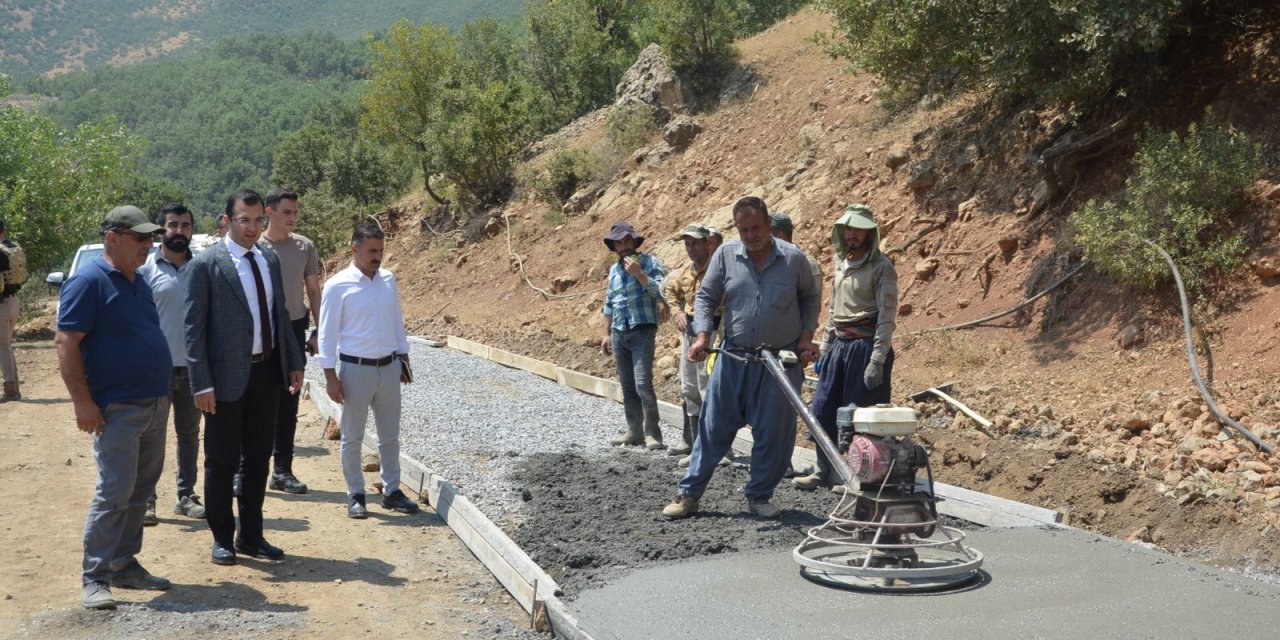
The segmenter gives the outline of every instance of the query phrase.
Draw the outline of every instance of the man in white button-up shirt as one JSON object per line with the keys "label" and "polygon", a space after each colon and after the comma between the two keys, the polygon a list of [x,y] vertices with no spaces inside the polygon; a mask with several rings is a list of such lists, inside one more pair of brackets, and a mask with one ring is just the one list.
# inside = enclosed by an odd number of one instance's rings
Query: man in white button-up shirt
{"label": "man in white button-up shirt", "polygon": [[321,298],[317,363],[325,371],[328,396],[334,401],[344,405],[341,421],[341,463],[348,490],[348,516],[357,519],[367,518],[365,486],[361,465],[361,449],[369,409],[373,408],[383,486],[382,507],[403,513],[416,513],[420,508],[400,490],[399,429],[401,408],[400,383],[409,381],[403,363],[408,363],[408,345],[394,274],[380,268],[384,249],[384,234],[377,225],[365,224],[356,227],[352,239],[353,260],[351,265],[326,281]]}

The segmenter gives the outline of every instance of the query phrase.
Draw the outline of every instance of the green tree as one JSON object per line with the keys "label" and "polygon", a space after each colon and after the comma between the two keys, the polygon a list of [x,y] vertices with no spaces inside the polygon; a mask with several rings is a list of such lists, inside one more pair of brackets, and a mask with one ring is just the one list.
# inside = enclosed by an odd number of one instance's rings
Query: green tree
{"label": "green tree", "polygon": [[646,4],[619,0],[532,0],[526,4],[527,54],[527,78],[548,97],[544,106],[550,109],[559,125],[614,100],[615,87],[640,50],[634,35],[646,14],[641,9]]}
{"label": "green tree", "polygon": [[[119,124],[110,119],[82,124],[73,131],[61,129],[50,119],[8,104],[0,104],[0,217],[6,218],[10,233],[23,244],[32,270],[47,270],[67,260],[77,246],[93,236],[101,217],[107,209],[117,204],[129,182],[139,146]],[[8,95],[10,85],[8,77],[0,74],[0,100]]]}
{"label": "green tree", "polygon": [[455,115],[429,131],[426,140],[432,155],[432,164],[440,168],[472,204],[485,206],[499,203],[510,195],[514,184],[513,170],[520,153],[529,141],[530,135],[524,124],[523,101],[520,91],[501,82],[493,82],[485,86],[469,85],[447,93],[445,107]]}
{"label": "green tree", "polygon": [[273,153],[272,185],[285,185],[304,195],[320,187],[326,178],[326,161],[334,144],[334,137],[329,128],[321,124],[313,122],[296,131],[285,135]]}
{"label": "green tree", "polygon": [[447,203],[432,187],[431,179],[442,170],[436,162],[441,155],[428,142],[432,132],[449,115],[443,108],[444,95],[454,88],[457,55],[455,39],[446,28],[425,23],[417,27],[405,19],[392,25],[385,38],[369,40],[372,74],[368,90],[360,99],[365,111],[361,121],[373,133],[385,141],[410,147],[415,150],[423,174],[424,186],[429,196],[439,204]]}
{"label": "green tree", "polygon": [[[1034,95],[1054,104],[1096,100],[1099,96],[1136,90],[1158,80],[1158,56],[1183,15],[1189,0],[1147,0],[1140,2],[1030,0],[825,0],[821,3],[834,16],[836,41],[833,52],[885,81],[892,92],[910,95],[946,91],[991,90],[998,96],[1011,100]],[[1225,12],[1237,3],[1221,3]]]}
{"label": "green tree", "polygon": [[734,26],[737,20],[730,0],[652,0],[654,7],[653,26],[658,42],[670,58],[673,66],[678,70],[693,74],[695,81],[704,82],[710,79],[734,59],[736,52],[733,43],[736,36]]}
{"label": "green tree", "polygon": [[347,199],[354,200],[363,210],[374,204],[382,204],[402,192],[412,177],[411,165],[395,151],[366,138],[356,137],[345,144],[335,144],[329,151],[324,167],[330,194],[338,200]]}

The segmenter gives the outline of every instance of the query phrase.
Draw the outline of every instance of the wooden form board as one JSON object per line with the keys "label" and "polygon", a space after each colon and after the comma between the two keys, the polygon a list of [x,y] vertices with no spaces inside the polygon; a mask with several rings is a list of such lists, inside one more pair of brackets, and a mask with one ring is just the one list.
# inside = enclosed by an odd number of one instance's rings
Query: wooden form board
{"label": "wooden form board", "polygon": [[[527,613],[532,613],[543,607],[552,631],[556,636],[578,640],[595,640],[579,627],[576,619],[559,599],[560,586],[513,541],[449,482],[417,460],[401,454],[400,459],[402,468],[401,481],[404,488],[418,493],[421,500],[424,496],[436,512]],[[329,399],[323,385],[307,379],[302,390],[325,418],[341,419],[341,407]],[[370,444],[365,447],[374,450]]]}

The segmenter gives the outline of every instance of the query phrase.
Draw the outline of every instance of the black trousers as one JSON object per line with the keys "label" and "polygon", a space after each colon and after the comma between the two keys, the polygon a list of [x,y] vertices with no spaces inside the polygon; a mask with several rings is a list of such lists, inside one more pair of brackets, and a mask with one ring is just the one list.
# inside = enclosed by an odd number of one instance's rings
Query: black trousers
{"label": "black trousers", "polygon": [[[287,386],[281,386],[276,425],[273,468],[275,473],[292,473],[292,467],[300,394],[290,393]],[[309,326],[309,315],[292,321],[292,328],[298,344],[303,353],[303,363],[305,369],[306,355],[306,332]]]}
{"label": "black trousers", "polygon": [[232,511],[232,483],[243,454],[243,470],[242,491],[239,500],[239,539],[246,544],[255,544],[263,540],[263,522],[262,507],[266,488],[268,462],[272,449],[281,390],[286,388],[282,380],[278,349],[274,356],[260,363],[251,364],[250,380],[243,396],[234,402],[217,401],[215,414],[205,413],[204,445],[205,449],[205,499],[208,524],[216,542],[230,546],[236,533],[236,520]]}

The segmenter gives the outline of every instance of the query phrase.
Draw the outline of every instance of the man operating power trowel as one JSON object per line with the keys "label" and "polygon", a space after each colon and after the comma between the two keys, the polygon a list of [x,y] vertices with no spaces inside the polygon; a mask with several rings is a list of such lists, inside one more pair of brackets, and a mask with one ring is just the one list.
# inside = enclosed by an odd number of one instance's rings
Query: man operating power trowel
{"label": "man operating power trowel", "polygon": [[[832,237],[837,259],[828,319],[825,327],[822,355],[815,367],[820,376],[812,403],[812,412],[833,442],[837,440],[837,409],[847,405],[868,406],[890,402],[890,383],[894,359],[892,340],[898,309],[898,290],[896,273],[892,261],[879,250],[880,235],[878,227],[867,205],[849,205],[833,226]],[[819,452],[815,473],[792,480],[796,488],[808,490],[832,486],[836,478],[830,461]]]}

